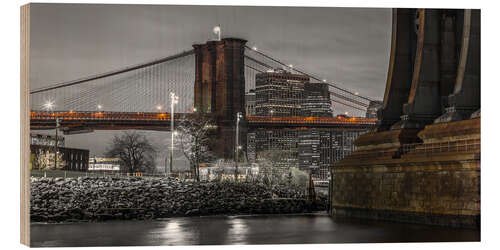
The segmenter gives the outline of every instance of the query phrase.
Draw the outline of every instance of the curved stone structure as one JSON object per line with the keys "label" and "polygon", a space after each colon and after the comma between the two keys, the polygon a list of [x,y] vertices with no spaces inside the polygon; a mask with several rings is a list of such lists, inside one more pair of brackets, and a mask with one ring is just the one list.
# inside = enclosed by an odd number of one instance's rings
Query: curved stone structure
{"label": "curved stone structure", "polygon": [[334,164],[331,170],[332,181],[331,206],[332,215],[379,219],[450,226],[479,228],[480,218],[480,10],[406,9],[394,9],[391,53],[383,107],[378,113],[380,121],[377,131],[361,135],[356,141],[357,150],[349,156]]}
{"label": "curved stone structure", "polygon": [[379,112],[380,124],[378,130],[414,128],[423,129],[427,124],[468,119],[473,112],[480,108],[480,10],[394,9],[391,53],[383,107]]}
{"label": "curved stone structure", "polygon": [[399,121],[402,114],[402,106],[408,99],[408,94],[410,89],[413,67],[414,52],[416,43],[416,35],[411,28],[415,18],[415,9],[393,9],[391,47],[391,51],[388,74],[384,98],[383,107],[377,112],[380,119],[379,130],[383,131],[389,129],[391,125]]}
{"label": "curved stone structure", "polygon": [[463,13],[463,24],[461,27],[461,47],[459,61],[457,69],[456,80],[454,86],[453,93],[448,96],[448,106],[445,113],[435,121],[436,123],[453,121],[467,119],[474,112],[480,108],[480,14],[478,10],[465,10]]}

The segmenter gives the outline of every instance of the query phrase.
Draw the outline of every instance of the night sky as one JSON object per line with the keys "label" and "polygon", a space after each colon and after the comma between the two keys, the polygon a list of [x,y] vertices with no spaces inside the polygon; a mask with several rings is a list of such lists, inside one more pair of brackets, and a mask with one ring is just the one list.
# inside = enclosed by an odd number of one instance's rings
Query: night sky
{"label": "night sky", "polygon": [[[30,80],[32,89],[112,70],[166,56],[190,49],[192,44],[201,43],[215,38],[212,29],[217,23],[221,25],[223,37],[236,37],[248,40],[248,45],[257,47],[264,52],[268,52],[288,64],[292,64],[316,75],[339,83],[344,87],[374,99],[382,100],[385,86],[390,51],[391,17],[391,9],[341,8],[296,8],[274,7],[231,7],[144,5],[87,5],[65,4],[31,4],[31,37]],[[114,132],[99,132],[93,134],[66,136],[66,146],[91,149],[91,155],[101,155]],[[155,143],[163,146],[167,133],[147,132]],[[334,107],[338,112],[344,107]]]}

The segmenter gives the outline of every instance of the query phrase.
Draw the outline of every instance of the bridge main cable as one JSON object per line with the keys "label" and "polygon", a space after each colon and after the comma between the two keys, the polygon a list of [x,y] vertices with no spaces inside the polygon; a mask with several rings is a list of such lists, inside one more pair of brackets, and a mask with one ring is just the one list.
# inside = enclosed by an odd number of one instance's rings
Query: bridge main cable
{"label": "bridge main cable", "polygon": [[87,77],[67,82],[56,84],[49,86],[30,91],[30,94],[34,94],[48,91],[60,88],[66,87],[83,83],[103,78],[135,70],[166,62],[187,56],[194,54],[194,49],[186,51],[173,55],[137,65],[126,67],[121,69],[108,72]]}
{"label": "bridge main cable", "polygon": [[[288,67],[290,67],[289,66],[282,62],[260,51],[255,50],[249,47],[250,46],[245,46],[245,48],[256,53],[261,55],[283,66]],[[348,90],[341,88],[330,83],[327,84],[332,87],[352,95],[359,97],[368,101],[373,101],[372,99],[360,95],[356,95],[356,94]],[[320,82],[324,81],[320,79],[311,74],[305,72],[296,68],[293,68],[293,70],[305,75],[309,76],[311,78]]]}

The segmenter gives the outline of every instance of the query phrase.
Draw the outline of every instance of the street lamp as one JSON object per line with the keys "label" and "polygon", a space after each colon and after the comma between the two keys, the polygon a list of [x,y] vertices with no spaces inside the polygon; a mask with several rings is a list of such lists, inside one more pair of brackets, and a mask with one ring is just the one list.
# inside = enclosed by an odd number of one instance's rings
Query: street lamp
{"label": "street lamp", "polygon": [[218,37],[218,41],[222,40],[221,39],[221,29],[220,25],[218,25],[213,28],[214,35],[215,33]]}
{"label": "street lamp", "polygon": [[56,122],[55,135],[55,150],[54,157],[55,155],[54,162],[54,169],[57,170],[57,164],[58,148],[58,129],[60,124],[59,119],[60,118],[56,118]]}
{"label": "street lamp", "polygon": [[[171,117],[171,143],[170,162],[170,173],[172,172],[173,168],[173,160],[174,142],[174,137],[175,133],[174,128],[174,105],[178,103],[179,97],[174,94],[176,93],[170,92],[171,108],[170,119]],[[166,174],[167,173],[167,169],[165,169]]]}
{"label": "street lamp", "polygon": [[241,112],[237,112],[236,127],[236,134],[235,139],[236,137],[235,150],[235,179],[237,182],[238,178],[238,163],[239,149],[241,149],[241,147],[239,144],[239,126],[240,120],[243,116]]}
{"label": "street lamp", "polygon": [[43,105],[43,108],[48,111],[52,111],[53,107],[55,106],[54,101],[51,101],[50,100],[46,101]]}

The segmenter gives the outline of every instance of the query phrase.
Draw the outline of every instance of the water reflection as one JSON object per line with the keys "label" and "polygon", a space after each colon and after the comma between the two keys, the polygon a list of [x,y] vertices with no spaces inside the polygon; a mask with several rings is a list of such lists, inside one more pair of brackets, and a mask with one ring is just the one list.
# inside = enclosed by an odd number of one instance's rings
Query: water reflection
{"label": "water reflection", "polygon": [[227,235],[228,243],[225,244],[243,244],[247,243],[246,240],[246,236],[248,232],[248,228],[244,219],[238,218],[234,218],[229,221],[229,230]]}
{"label": "water reflection", "polygon": [[299,244],[316,243],[399,242],[423,242],[478,241],[480,237],[480,231],[427,226],[421,225],[348,220],[344,221],[336,221],[326,215],[283,215],[279,216],[250,216],[173,218],[161,221],[117,221],[98,223],[42,224],[31,224],[31,243],[33,247],[50,246],[123,246],[146,245],[206,245],[229,244]]}
{"label": "water reflection", "polygon": [[186,240],[191,239],[192,239],[192,233],[185,230],[181,227],[181,221],[179,220],[168,220],[170,221],[166,221],[166,226],[164,230],[160,231],[162,241],[162,245],[174,245],[185,244],[189,244],[191,243]]}

